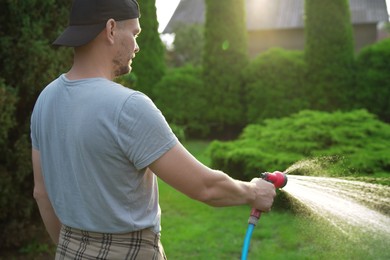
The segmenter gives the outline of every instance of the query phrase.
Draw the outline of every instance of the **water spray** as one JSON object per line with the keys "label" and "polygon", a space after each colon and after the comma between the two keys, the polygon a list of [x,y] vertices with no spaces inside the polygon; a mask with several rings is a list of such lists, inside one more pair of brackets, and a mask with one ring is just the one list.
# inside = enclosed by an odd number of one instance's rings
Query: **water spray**
{"label": "water spray", "polygon": [[[261,211],[254,208],[252,208],[248,222],[248,226],[244,241],[244,244],[242,249],[241,260],[246,260],[247,258],[248,253],[249,249],[250,241],[254,228],[257,224],[259,220],[261,215]],[[287,183],[287,176],[283,173],[279,171],[276,171],[272,173],[263,173],[261,174],[261,178],[265,180],[274,184],[275,188],[280,188],[284,187]]]}

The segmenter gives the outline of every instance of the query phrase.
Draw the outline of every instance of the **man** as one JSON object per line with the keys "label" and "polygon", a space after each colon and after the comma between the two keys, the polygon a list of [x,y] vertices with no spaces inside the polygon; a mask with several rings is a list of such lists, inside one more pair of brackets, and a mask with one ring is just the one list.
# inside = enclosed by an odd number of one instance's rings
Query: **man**
{"label": "man", "polygon": [[262,211],[269,211],[275,195],[274,185],[257,178],[249,182],[234,180],[222,172],[210,169],[199,162],[178,142],[161,113],[144,94],[124,87],[111,81],[116,77],[130,72],[132,60],[139,51],[136,39],[141,30],[139,23],[139,9],[136,0],[97,0],[93,1],[75,0],[72,7],[69,26],[53,44],[74,47],[74,61],[71,69],[48,85],[41,93],[34,108],[31,121],[32,155],[34,175],[34,195],[47,231],[57,246],[56,259],[166,259],[160,240],[160,211],[156,176],[183,193],[194,199],[213,206],[227,206],[247,204]]}

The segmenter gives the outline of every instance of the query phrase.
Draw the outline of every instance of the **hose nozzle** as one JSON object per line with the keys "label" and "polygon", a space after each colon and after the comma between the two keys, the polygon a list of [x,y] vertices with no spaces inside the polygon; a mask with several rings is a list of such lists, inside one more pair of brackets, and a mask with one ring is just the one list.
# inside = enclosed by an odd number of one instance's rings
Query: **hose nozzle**
{"label": "hose nozzle", "polygon": [[282,172],[278,171],[276,171],[272,173],[262,173],[261,179],[262,178],[265,180],[274,184],[275,188],[283,188],[287,183],[287,175]]}
{"label": "hose nozzle", "polygon": [[[274,184],[275,188],[283,188],[287,183],[287,175],[282,172],[278,171],[274,171],[276,172],[270,173],[266,172],[261,174],[261,178],[265,180]],[[260,218],[261,213],[262,212],[254,208],[252,208],[249,220],[248,222],[253,224],[256,225],[259,218]]]}

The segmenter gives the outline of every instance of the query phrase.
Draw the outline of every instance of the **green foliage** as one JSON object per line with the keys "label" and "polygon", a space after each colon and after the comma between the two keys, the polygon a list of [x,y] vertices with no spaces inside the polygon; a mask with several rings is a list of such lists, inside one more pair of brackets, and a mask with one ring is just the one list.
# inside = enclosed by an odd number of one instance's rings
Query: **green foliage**
{"label": "green foliage", "polygon": [[[1,229],[0,238],[1,247],[6,247],[10,241],[5,236],[6,232],[5,232],[12,224],[10,217],[9,211],[11,205],[18,203],[13,195],[15,194],[15,190],[13,189],[14,179],[15,175],[11,175],[5,166],[8,161],[11,154],[8,154],[8,137],[11,129],[16,125],[16,121],[14,117],[15,105],[17,101],[17,97],[15,91],[5,85],[3,80],[0,80],[0,180],[1,178],[0,187],[0,231]],[[11,226],[11,232],[13,227]],[[21,201],[26,201],[25,199]]]}
{"label": "green foliage", "polygon": [[5,151],[1,151],[6,146],[8,138],[9,131],[17,124],[14,117],[15,106],[17,101],[17,96],[15,90],[5,85],[4,81],[0,77],[0,148],[1,154],[5,154]]}
{"label": "green foliage", "polygon": [[31,243],[23,247],[19,250],[20,253],[24,255],[33,255],[48,254],[52,253],[52,249],[48,244],[44,244],[39,241],[32,241]]}
{"label": "green foliage", "polygon": [[[140,24],[142,31],[137,40],[137,42],[140,48],[140,52],[136,56],[132,65],[132,70],[137,76],[136,88],[154,99],[153,92],[154,87],[161,79],[165,73],[166,66],[165,65],[165,49],[158,32],[158,24],[155,4],[155,0],[144,0],[139,2],[141,15]],[[143,53],[143,47],[145,50]]]}
{"label": "green foliage", "polygon": [[[62,50],[57,51],[51,48],[51,42],[54,41],[63,27],[55,28],[59,30],[53,30],[53,24],[62,24],[64,27],[67,23],[68,11],[70,7],[69,1],[64,0],[60,1],[46,0],[46,1],[27,0],[25,1],[3,1],[1,12],[1,21],[2,27],[0,41],[0,67],[1,74],[4,79],[6,84],[18,90],[18,95],[22,97],[17,104],[17,119],[19,124],[24,122],[28,117],[35,100],[35,95],[48,83],[52,80],[53,76],[58,74],[58,68],[65,68],[70,65],[71,56],[69,51],[60,49]],[[19,73],[23,73],[23,77],[15,76]],[[56,14],[55,18],[52,13]]]}
{"label": "green foliage", "polygon": [[154,88],[156,98],[155,102],[156,104],[170,123],[183,127],[187,136],[203,136],[208,133],[208,128],[204,121],[204,116],[207,112],[208,106],[204,89],[203,83],[201,79],[201,69],[191,66],[187,66],[181,68],[171,69]]}
{"label": "green foliage", "polygon": [[[0,166],[0,195],[0,241],[0,248],[5,248],[18,246],[32,239],[32,232],[37,221],[41,222],[37,217],[37,213],[34,200],[32,199],[33,181],[31,170],[32,169],[30,157],[31,157],[31,152],[29,143],[29,139],[27,135],[23,135],[16,143],[11,153],[6,151],[6,158],[14,164],[11,171],[8,167]],[[19,235],[23,232],[23,236]]]}
{"label": "green foliage", "polygon": [[0,108],[1,112],[0,121],[0,180],[0,235],[0,251],[6,248],[19,246],[31,239],[32,230],[37,223],[41,223],[32,195],[33,186],[31,160],[31,146],[29,140],[29,130],[30,116],[36,97],[42,88],[71,64],[71,50],[65,49],[52,49],[51,44],[66,25],[71,2],[67,0],[56,1],[52,0],[41,0],[7,1],[3,0],[0,4],[0,22],[1,26],[0,35],[0,74],[2,78],[0,85]]}
{"label": "green foliage", "polygon": [[261,54],[251,61],[249,65],[243,70],[244,80],[247,86],[247,118],[249,123],[254,123],[266,118],[279,117],[286,116],[308,107],[308,102],[305,98],[304,82],[305,68],[305,63],[303,57],[303,52],[299,51],[289,51],[277,48],[273,48]]}
{"label": "green foliage", "polygon": [[308,70],[308,79],[307,84],[308,92],[308,96],[311,101],[310,109],[332,111],[339,109],[351,108],[351,103],[350,95],[353,91],[354,79],[354,45],[351,20],[350,16],[349,1],[345,0],[311,1],[305,0],[305,54]]}
{"label": "green foliage", "polygon": [[[390,126],[378,120],[371,114],[364,110],[358,110],[351,112],[336,112],[332,113],[309,111],[302,111],[289,117],[265,120],[263,124],[247,126],[238,140],[227,142],[213,142],[210,148],[212,167],[219,168],[242,179],[248,179],[257,176],[259,172],[279,170],[284,170],[297,161],[310,158],[310,163],[318,168],[309,167],[316,170],[326,168],[327,172],[299,172],[302,174],[319,175],[317,174],[339,175],[361,174],[362,175],[378,173],[390,173],[390,153],[388,147],[390,147]],[[306,162],[301,164],[302,168],[310,164]]]}
{"label": "green foliage", "polygon": [[185,141],[186,139],[185,131],[184,127],[174,124],[171,124],[170,126],[173,132],[179,140],[181,142]]}
{"label": "green foliage", "polygon": [[130,72],[132,73],[125,74],[121,76],[114,79],[115,81],[116,82],[120,84],[129,88],[134,89],[136,88],[137,77],[135,73],[134,72]]}
{"label": "green foliage", "polygon": [[247,55],[247,41],[245,17],[244,4],[244,0],[225,0],[222,5],[220,1],[212,0],[206,0],[205,46],[203,56],[203,76],[206,86],[208,94],[207,101],[211,108],[206,115],[209,122],[213,122],[220,130],[228,131],[230,126],[242,126],[244,117],[244,101],[243,97],[245,94],[241,77],[241,69],[246,66],[248,60]]}
{"label": "green foliage", "polygon": [[187,65],[185,64],[190,64],[194,66],[200,66],[202,63],[203,50],[204,40],[203,26],[198,24],[193,24],[189,25],[183,25],[177,26],[177,29],[175,31],[175,38],[173,43],[174,49],[170,53],[170,61],[171,66],[177,67]]}
{"label": "green foliage", "polygon": [[389,64],[390,56],[390,39],[385,39],[362,49],[357,57],[357,75],[356,100],[358,105],[365,108],[370,112],[379,116],[379,118],[390,123],[390,62]]}

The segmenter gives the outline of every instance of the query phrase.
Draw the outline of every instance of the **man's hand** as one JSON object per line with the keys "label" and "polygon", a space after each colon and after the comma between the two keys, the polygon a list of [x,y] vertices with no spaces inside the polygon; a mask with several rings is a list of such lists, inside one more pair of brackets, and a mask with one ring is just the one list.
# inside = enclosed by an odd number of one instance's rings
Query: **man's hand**
{"label": "man's hand", "polygon": [[254,202],[253,200],[252,208],[255,208],[263,212],[269,212],[273,203],[274,199],[276,195],[275,186],[271,183],[264,180],[260,178],[255,178],[251,180],[251,184],[252,183],[256,185],[256,196]]}

